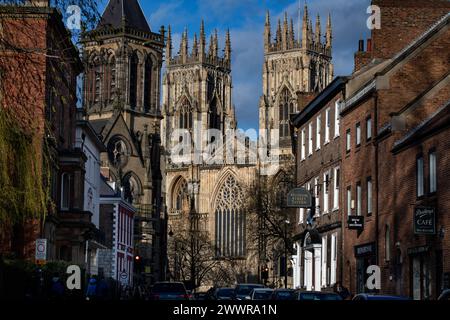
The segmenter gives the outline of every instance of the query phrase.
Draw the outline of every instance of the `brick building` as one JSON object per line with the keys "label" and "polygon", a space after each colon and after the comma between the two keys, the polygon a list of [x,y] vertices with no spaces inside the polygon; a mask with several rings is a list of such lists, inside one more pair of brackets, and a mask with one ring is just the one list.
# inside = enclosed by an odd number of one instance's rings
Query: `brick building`
{"label": "brick building", "polygon": [[[47,154],[56,161],[50,161],[49,173],[51,184],[50,196],[56,204],[60,196],[61,177],[58,162],[63,162],[68,150],[72,149],[75,138],[76,78],[83,69],[77,52],[63,23],[61,14],[55,9],[48,6],[48,1],[30,1],[22,6],[0,5],[0,31],[2,38],[2,45],[0,49],[0,65],[2,77],[2,107],[12,109],[24,132],[34,138],[33,143],[38,151],[37,160],[43,164],[43,149],[47,146]],[[48,211],[46,221],[37,219],[13,226],[2,226],[0,241],[1,252],[19,258],[34,259],[35,243],[36,238],[46,237],[49,245],[49,258],[57,255],[55,246],[56,238],[55,230],[58,223],[57,208]],[[78,159],[80,155],[70,154]],[[41,211],[40,216],[44,216]]]}
{"label": "brick building", "polygon": [[294,265],[294,287],[300,287],[310,291],[330,290],[336,282],[341,280],[342,274],[340,268],[342,264],[341,236],[340,175],[341,158],[340,147],[341,143],[339,114],[340,104],[345,98],[345,86],[347,79],[343,77],[337,77],[314,99],[302,110],[292,118],[292,123],[295,128],[295,151],[297,160],[296,173],[296,185],[307,189],[316,198],[314,212],[310,212],[310,209],[299,209],[296,226],[295,247],[298,253],[293,257]]}
{"label": "brick building", "polygon": [[[372,2],[381,8],[381,29],[373,31],[365,52],[363,40],[355,57],[355,72],[346,85],[346,98],[341,110],[341,134],[344,138],[341,148],[342,162],[342,220],[346,221],[350,215],[364,219],[363,227],[356,230],[349,229],[347,224],[343,229],[344,249],[343,283],[353,293],[366,292],[367,268],[371,265],[378,265],[381,269],[381,292],[407,296],[417,299],[436,298],[444,286],[450,268],[448,235],[449,221],[446,215],[449,205],[448,183],[445,178],[448,173],[448,124],[450,91],[449,86],[449,38],[450,3],[446,1],[396,1],[380,0]],[[427,226],[420,225],[424,220]]]}

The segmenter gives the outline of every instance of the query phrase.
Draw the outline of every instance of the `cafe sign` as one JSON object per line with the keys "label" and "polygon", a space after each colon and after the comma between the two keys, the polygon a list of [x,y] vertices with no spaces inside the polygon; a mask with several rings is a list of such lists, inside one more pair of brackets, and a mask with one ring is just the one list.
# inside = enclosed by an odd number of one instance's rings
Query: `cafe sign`
{"label": "cafe sign", "polygon": [[414,233],[418,235],[432,235],[436,234],[436,225],[435,208],[429,207],[416,207],[414,213]]}
{"label": "cafe sign", "polygon": [[312,197],[310,193],[310,192],[303,188],[297,188],[290,191],[287,197],[287,207],[290,208],[311,208],[313,203]]}
{"label": "cafe sign", "polygon": [[364,216],[349,216],[348,219],[348,229],[353,230],[363,230],[364,228]]}

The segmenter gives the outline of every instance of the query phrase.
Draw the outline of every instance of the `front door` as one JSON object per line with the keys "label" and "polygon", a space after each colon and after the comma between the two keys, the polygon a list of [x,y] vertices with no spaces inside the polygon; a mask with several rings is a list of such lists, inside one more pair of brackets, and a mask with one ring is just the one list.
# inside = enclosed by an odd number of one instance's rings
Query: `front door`
{"label": "front door", "polygon": [[429,258],[428,260],[426,255],[420,254],[422,255],[411,256],[411,283],[412,295],[414,300],[426,300],[430,298],[431,294],[431,281],[432,279]]}

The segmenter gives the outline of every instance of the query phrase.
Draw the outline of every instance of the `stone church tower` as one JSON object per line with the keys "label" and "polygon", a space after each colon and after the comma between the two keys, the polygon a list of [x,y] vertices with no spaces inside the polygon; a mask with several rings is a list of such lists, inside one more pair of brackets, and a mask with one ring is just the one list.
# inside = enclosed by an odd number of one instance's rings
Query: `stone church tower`
{"label": "stone church tower", "polygon": [[85,68],[84,85],[84,108],[90,122],[102,139],[108,150],[102,157],[103,172],[125,195],[126,199],[137,208],[137,215],[135,219],[135,254],[142,258],[142,270],[134,270],[138,281],[152,282],[163,279],[165,271],[165,222],[162,218],[161,184],[162,178],[160,166],[160,125],[162,117],[160,110],[160,84],[164,44],[164,27],[158,33],[152,32],[137,0],[110,0],[97,28],[85,34],[83,39]]}
{"label": "stone church tower", "polygon": [[219,45],[217,31],[211,36],[208,49],[206,45],[206,38],[203,21],[202,21],[199,37],[195,33],[191,51],[189,47],[187,29],[183,34],[178,55],[173,56],[171,30],[169,26],[166,48],[166,63],[167,71],[163,80],[163,108],[164,118],[162,130],[164,132],[163,145],[168,146],[170,135],[174,129],[183,129],[196,130],[196,124],[201,125],[203,130],[212,129],[217,129],[224,133],[227,128],[236,128],[235,112],[232,100],[231,55],[231,41],[229,32],[227,33],[224,53],[223,57],[219,56]]}
{"label": "stone church tower", "polygon": [[[263,89],[263,94],[261,98],[259,107],[260,113],[260,130],[278,130],[280,153],[280,161],[292,159],[292,151],[291,134],[289,125],[290,115],[300,111],[314,95],[318,93],[333,80],[332,49],[332,34],[331,17],[329,16],[327,22],[325,36],[322,37],[321,19],[318,15],[314,32],[311,20],[306,4],[304,10],[302,30],[301,35],[295,35],[293,20],[288,21],[288,17],[285,13],[283,24],[278,20],[275,37],[273,37],[270,16],[267,12],[265,25],[264,40]],[[270,136],[266,136],[266,140],[270,140]]]}

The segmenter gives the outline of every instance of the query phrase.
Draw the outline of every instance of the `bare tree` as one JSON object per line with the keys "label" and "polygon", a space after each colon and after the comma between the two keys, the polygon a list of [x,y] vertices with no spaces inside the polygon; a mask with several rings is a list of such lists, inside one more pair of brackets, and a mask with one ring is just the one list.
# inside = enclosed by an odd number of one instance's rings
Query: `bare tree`
{"label": "bare tree", "polygon": [[281,257],[285,257],[285,266],[290,255],[293,244],[292,240],[294,233],[294,218],[292,209],[286,208],[287,195],[294,185],[294,168],[286,167],[273,178],[259,175],[256,179],[254,183],[248,191],[248,210],[250,223],[257,227],[249,229],[249,237],[251,242],[257,244],[258,248],[257,251],[260,271],[272,261],[272,265],[277,264],[277,260]]}

